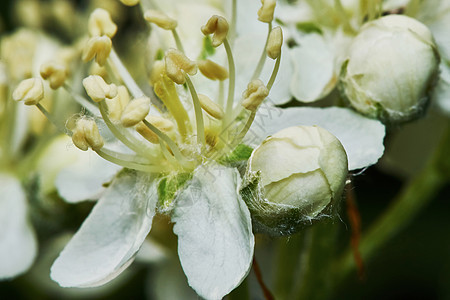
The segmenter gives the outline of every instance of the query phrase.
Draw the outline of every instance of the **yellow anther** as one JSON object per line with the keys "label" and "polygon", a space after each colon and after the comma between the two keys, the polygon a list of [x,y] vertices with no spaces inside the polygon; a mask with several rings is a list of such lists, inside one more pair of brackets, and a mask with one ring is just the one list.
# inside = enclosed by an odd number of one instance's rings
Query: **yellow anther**
{"label": "yellow anther", "polygon": [[262,6],[258,11],[258,20],[262,22],[269,23],[273,21],[274,12],[276,4],[276,0],[261,0]]}
{"label": "yellow anther", "polygon": [[283,41],[283,35],[281,27],[277,27],[273,28],[270,33],[268,39],[268,43],[266,48],[267,54],[270,58],[275,59],[279,57],[281,53],[281,49]]}
{"label": "yellow anther", "polygon": [[197,67],[196,63],[192,61],[180,51],[176,49],[168,49],[165,54],[165,70],[168,77],[173,81],[178,84],[185,84],[185,73],[188,73],[190,75],[195,75],[197,71]]}
{"label": "yellow anther", "polygon": [[145,139],[154,144],[158,144],[159,143],[159,139],[156,133],[155,133],[142,122],[139,122],[136,126],[136,131],[144,137]]}
{"label": "yellow anther", "polygon": [[49,62],[42,64],[40,70],[40,75],[41,75],[43,79],[49,80],[50,87],[53,89],[57,89],[63,85],[67,77],[67,69],[65,65],[59,64],[55,62]]}
{"label": "yellow anther", "polygon": [[255,111],[262,102],[268,95],[269,91],[265,86],[262,81],[258,79],[253,79],[248,85],[246,90],[244,91],[243,96],[244,99],[242,103],[242,106],[247,109],[251,111]]}
{"label": "yellow anther", "polygon": [[219,80],[221,81],[227,79],[229,75],[227,69],[220,65],[208,59],[204,60],[198,61],[198,66],[201,73],[206,77],[212,80]]}
{"label": "yellow anther", "polygon": [[101,76],[95,75],[90,75],[83,80],[83,85],[87,93],[91,99],[95,102],[99,102],[107,98],[111,99],[117,96],[117,86],[114,84],[107,84]]}
{"label": "yellow anther", "polygon": [[86,46],[83,51],[82,57],[83,61],[87,62],[95,57],[95,61],[101,66],[105,65],[107,58],[108,58],[112,48],[112,44],[111,40],[108,36],[104,35],[102,36],[98,36],[90,38]]}
{"label": "yellow anther", "polygon": [[212,40],[212,45],[213,47],[217,47],[221,45],[227,36],[229,25],[227,21],[224,17],[213,15],[204,26],[201,27],[201,30],[204,35],[214,34]]}
{"label": "yellow anther", "polygon": [[153,10],[147,10],[144,14],[144,19],[151,23],[153,23],[159,27],[164,29],[167,30],[172,30],[176,28],[177,26],[177,21],[171,18],[165,14],[159,11]]}
{"label": "yellow anther", "polygon": [[107,100],[106,102],[108,106],[108,110],[110,119],[112,120],[119,121],[121,117],[123,111],[130,101],[130,97],[127,88],[124,86],[119,86],[117,89],[117,93],[116,97]]}
{"label": "yellow anther", "polygon": [[224,116],[224,112],[220,105],[211,100],[208,96],[202,94],[198,94],[200,104],[203,110],[204,110],[211,116],[216,119],[221,120]]}
{"label": "yellow anther", "polygon": [[144,96],[144,97],[137,98],[129,102],[122,113],[121,118],[121,122],[124,127],[130,127],[135,125],[144,120],[149,112],[150,108],[150,99]]}
{"label": "yellow anther", "polygon": [[104,142],[102,137],[94,120],[82,118],[77,121],[76,126],[73,131],[72,140],[75,146],[84,151],[87,151],[89,147],[96,151],[100,150],[104,146]]}
{"label": "yellow anther", "polygon": [[40,100],[44,97],[44,89],[42,80],[39,78],[30,78],[20,82],[16,89],[13,92],[12,96],[15,101],[23,101],[27,105],[34,105],[38,104]]}
{"label": "yellow anther", "polygon": [[157,116],[150,116],[146,117],[146,119],[147,121],[156,127],[160,130],[164,132],[168,132],[173,130],[174,128],[174,123],[170,120],[163,117]]}
{"label": "yellow anther", "polygon": [[100,8],[96,8],[91,14],[88,21],[88,28],[90,36],[100,36],[105,35],[111,38],[116,34],[117,30],[117,25],[112,21],[111,16],[107,10]]}
{"label": "yellow anther", "polygon": [[131,6],[137,5],[140,1],[141,0],[120,0],[120,3],[121,1],[124,5]]}
{"label": "yellow anther", "polygon": [[158,60],[154,62],[152,67],[150,76],[149,81],[152,86],[154,86],[156,82],[160,80],[161,78],[161,76],[165,75],[165,65],[163,60]]}

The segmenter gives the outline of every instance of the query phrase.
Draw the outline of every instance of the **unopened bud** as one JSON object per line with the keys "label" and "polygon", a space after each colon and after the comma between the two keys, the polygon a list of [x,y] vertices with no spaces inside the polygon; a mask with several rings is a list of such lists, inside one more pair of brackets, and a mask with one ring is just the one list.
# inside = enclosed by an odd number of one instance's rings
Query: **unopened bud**
{"label": "unopened bud", "polygon": [[130,97],[127,88],[124,86],[119,86],[117,89],[117,93],[116,97],[107,100],[106,102],[108,106],[108,110],[110,119],[116,121],[120,120],[123,111],[130,101]]}
{"label": "unopened bud", "polygon": [[16,89],[13,92],[12,96],[15,101],[23,101],[27,105],[34,105],[38,104],[40,100],[44,97],[44,89],[42,80],[39,78],[30,78],[20,82]]}
{"label": "unopened bud", "polygon": [[276,0],[261,0],[262,6],[258,11],[258,20],[265,23],[269,23],[273,21],[274,12],[276,4]]}
{"label": "unopened bud", "polygon": [[348,100],[357,111],[370,117],[375,117],[389,124],[408,121],[421,116],[429,100],[439,74],[439,64],[440,60],[436,45],[430,31],[425,25],[414,19],[403,15],[388,15],[367,23],[362,27],[349,48],[347,61],[342,68],[339,88],[344,99]]}
{"label": "unopened bud", "polygon": [[111,99],[117,96],[117,86],[114,84],[107,84],[101,76],[95,75],[91,75],[83,80],[83,85],[87,93],[91,99],[95,102],[99,102],[107,98]]}
{"label": "unopened bud", "polygon": [[243,99],[242,106],[247,109],[251,111],[256,111],[256,110],[262,102],[268,95],[269,91],[265,86],[262,81],[258,79],[254,79],[248,84],[247,88],[244,92],[243,95]]}
{"label": "unopened bud", "polygon": [[213,15],[204,26],[201,27],[201,30],[204,35],[214,34],[212,40],[212,45],[213,47],[217,47],[221,45],[227,36],[227,34],[229,29],[229,25],[226,19],[223,17],[217,15]]}
{"label": "unopened bud", "polygon": [[165,54],[165,68],[167,76],[173,81],[178,84],[185,84],[185,73],[188,73],[190,75],[195,75],[197,71],[197,67],[196,63],[192,61],[180,51],[175,49],[168,49]]}
{"label": "unopened bud", "polygon": [[287,128],[265,139],[252,153],[248,163],[244,186],[241,193],[250,210],[256,231],[274,235],[289,235],[310,224],[324,215],[333,216],[345,185],[348,169],[346,152],[339,140],[326,130],[315,126],[296,126]]}
{"label": "unopened bud", "polygon": [[56,89],[64,85],[64,83],[67,77],[67,70],[65,66],[54,62],[49,62],[42,64],[40,70],[40,74],[44,79],[48,79],[49,81],[50,86],[52,89]]}
{"label": "unopened bud", "polygon": [[144,96],[144,97],[137,98],[129,102],[122,113],[121,118],[121,122],[124,127],[130,127],[135,125],[144,120],[148,114],[150,109],[150,99]]}
{"label": "unopened bud", "polygon": [[107,10],[100,8],[96,8],[91,14],[88,21],[88,28],[90,36],[100,36],[105,35],[111,38],[116,34],[117,30],[117,25],[113,22],[109,13]]}
{"label": "unopened bud", "polygon": [[172,30],[176,28],[177,26],[177,21],[171,18],[165,14],[159,11],[153,10],[147,10],[144,14],[144,19],[151,23],[153,23],[159,27],[164,29],[167,30]]}
{"label": "unopened bud", "polygon": [[108,36],[104,35],[102,36],[98,36],[90,38],[86,46],[83,51],[82,57],[83,61],[87,62],[88,61],[94,58],[97,63],[102,67],[106,62],[107,58],[108,58],[112,48],[112,44],[111,40]]}
{"label": "unopened bud", "polygon": [[222,107],[221,109],[220,105],[214,102],[208,97],[207,96],[202,94],[198,94],[199,101],[202,108],[204,110],[210,115],[215,118],[219,120],[220,120],[224,117],[224,113]]}
{"label": "unopened bud", "polygon": [[216,63],[208,59],[204,60],[198,61],[198,65],[199,69],[204,76],[212,80],[218,80],[222,81],[228,78],[229,74],[227,70],[227,69]]}
{"label": "unopened bud", "polygon": [[279,57],[281,53],[281,49],[283,41],[283,35],[281,27],[277,27],[273,28],[270,33],[268,39],[268,43],[266,48],[267,54],[270,58],[275,59]]}
{"label": "unopened bud", "polygon": [[89,147],[96,151],[100,150],[103,147],[104,143],[103,139],[94,120],[82,118],[77,121],[75,129],[72,136],[72,140],[75,146],[84,151],[87,151]]}
{"label": "unopened bud", "polygon": [[137,5],[140,1],[141,0],[121,0],[119,1],[125,5],[129,6],[133,6]]}

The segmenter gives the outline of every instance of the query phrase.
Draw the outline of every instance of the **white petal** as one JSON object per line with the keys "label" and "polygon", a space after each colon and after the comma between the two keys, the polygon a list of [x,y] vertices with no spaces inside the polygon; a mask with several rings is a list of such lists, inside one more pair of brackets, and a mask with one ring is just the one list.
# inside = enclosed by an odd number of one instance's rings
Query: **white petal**
{"label": "white petal", "polygon": [[89,287],[102,285],[119,275],[133,260],[136,253],[139,249],[151,228],[151,224],[157,200],[156,184],[147,174],[130,172],[122,172],[113,182],[99,201],[73,238],[67,245],[53,265],[51,271],[51,278],[64,287]]}
{"label": "white petal", "polygon": [[209,299],[220,299],[230,292],[239,285],[249,272],[253,255],[254,239],[252,232],[250,214],[238,191],[240,183],[240,176],[236,169],[213,165],[200,166],[195,172],[194,176],[188,187],[176,198],[176,204],[172,218],[175,223],[173,232],[178,235],[178,251],[182,267],[188,279],[189,285],[202,297]]}
{"label": "white petal", "polygon": [[250,146],[254,147],[261,143],[266,137],[275,133],[284,128],[300,125],[317,125],[329,131],[338,138],[346,150],[348,157],[349,170],[363,168],[376,163],[383,154],[384,150],[383,140],[385,135],[385,128],[383,124],[377,120],[369,119],[349,109],[336,107],[324,108],[298,107],[283,109],[267,106],[261,106],[258,112],[254,122],[245,139]]}
{"label": "white petal", "polygon": [[290,55],[293,63],[294,73],[291,79],[291,91],[295,98],[302,102],[312,102],[318,100],[331,91],[337,81],[334,70],[335,64],[335,55],[329,48],[323,36],[316,34],[307,34],[297,41],[300,45],[289,50],[285,55]]}
{"label": "white petal", "polygon": [[27,219],[27,206],[25,193],[22,188],[19,181],[16,178],[4,173],[0,173],[0,266],[0,279],[10,278],[18,275],[28,270],[35,258],[37,250],[37,243],[34,231]]}
{"label": "white petal", "polygon": [[101,158],[95,153],[91,151],[81,152],[83,151],[78,151],[78,158],[76,162],[62,169],[59,173],[56,178],[55,184],[59,194],[63,198],[68,202],[75,203],[80,201],[97,199],[105,189],[102,184],[109,182],[121,168],[121,167],[111,163]]}
{"label": "white petal", "polygon": [[441,62],[440,67],[440,77],[438,81],[437,85],[433,93],[433,99],[435,102],[443,112],[450,116],[450,67],[446,62]]}

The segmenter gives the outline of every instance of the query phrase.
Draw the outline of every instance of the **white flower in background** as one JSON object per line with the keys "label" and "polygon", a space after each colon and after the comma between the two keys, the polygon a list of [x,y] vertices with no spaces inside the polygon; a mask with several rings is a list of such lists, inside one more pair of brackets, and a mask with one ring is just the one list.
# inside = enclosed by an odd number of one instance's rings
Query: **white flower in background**
{"label": "white flower in background", "polygon": [[[145,93],[132,77],[117,55],[104,25],[112,21],[103,14],[91,15],[100,22],[89,22],[91,36],[84,51],[84,59],[105,63],[112,72],[106,77],[89,77],[82,83],[91,100],[76,92],[76,87],[64,86],[78,103],[88,110],[87,114],[78,118],[68,131],[74,144],[82,150],[90,148],[105,160],[125,168],[110,182],[104,178],[107,186],[91,213],[51,267],[51,277],[63,287],[92,287],[101,285],[113,279],[131,264],[152,226],[152,219],[156,213],[168,214],[175,224],[173,229],[178,238],[178,255],[189,284],[200,296],[209,299],[220,299],[238,286],[248,273],[252,263],[254,242],[250,212],[240,194],[241,176],[236,166],[245,163],[251,153],[251,148],[276,131],[305,121],[326,128],[340,139],[347,152],[350,169],[362,168],[376,162],[383,152],[384,126],[378,121],[366,119],[345,109],[279,110],[263,102],[275,84],[280,61],[281,34],[269,30],[266,39],[272,61],[273,70],[268,78],[258,78],[267,56],[265,46],[255,54],[247,49],[254,39],[245,40],[245,34],[233,40],[237,34],[225,18],[214,15],[195,31],[209,36],[210,43],[201,48],[200,53],[223,47],[227,67],[213,55],[205,53],[198,62],[191,60],[177,30],[185,26],[178,18],[176,28],[170,15],[152,13],[143,14],[152,25],[161,26],[172,32],[176,48],[164,49],[164,54],[152,66],[150,81],[154,93]],[[254,56],[256,64],[249,73],[247,65],[238,63],[241,56]],[[59,181],[58,188],[60,193],[73,183],[68,179]],[[53,120],[53,115],[47,112],[45,106],[38,102],[37,108]],[[263,21],[272,8],[263,7]],[[54,124],[64,130],[64,121]],[[183,14],[195,19],[195,12]],[[103,179],[99,171],[92,174]],[[284,126],[279,127],[282,114]],[[236,15],[232,14],[229,20],[234,20]],[[276,115],[269,115],[274,108]],[[302,111],[308,116],[302,119]],[[368,132],[374,133],[368,140]]]}
{"label": "white flower in background", "polygon": [[398,15],[389,15],[367,23],[362,27],[350,46],[347,60],[342,69],[340,86],[342,95],[357,111],[370,117],[378,118],[388,123],[397,123],[411,120],[423,114],[425,107],[428,103],[439,74],[439,55],[432,34],[425,25],[409,17]]}

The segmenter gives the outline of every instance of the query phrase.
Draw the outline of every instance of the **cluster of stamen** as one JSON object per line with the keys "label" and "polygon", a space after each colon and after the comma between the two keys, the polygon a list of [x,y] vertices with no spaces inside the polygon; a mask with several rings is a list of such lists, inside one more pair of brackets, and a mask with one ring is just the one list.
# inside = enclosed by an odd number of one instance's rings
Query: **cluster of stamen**
{"label": "cluster of stamen", "polygon": [[[107,83],[100,75],[90,75],[83,80],[84,89],[91,100],[82,95],[78,94],[65,83],[67,76],[67,66],[55,63],[49,63],[41,66],[41,76],[49,81],[50,86],[55,89],[61,87],[67,89],[78,103],[87,109],[88,115],[78,119],[72,130],[62,129],[71,136],[75,146],[85,151],[90,148],[104,158],[112,162],[128,168],[151,172],[163,172],[172,169],[190,171],[214,153],[224,155],[242,141],[255,117],[255,113],[262,102],[268,95],[279,67],[282,41],[282,33],[280,27],[272,29],[271,25],[275,4],[274,0],[266,0],[258,13],[259,19],[269,24],[269,30],[264,51],[247,89],[243,92],[239,107],[235,105],[235,68],[233,55],[228,38],[230,27],[226,19],[216,15],[212,16],[205,25],[201,27],[201,32],[207,36],[212,35],[212,47],[224,46],[228,61],[228,69],[209,59],[192,61],[185,55],[181,41],[177,33],[177,21],[158,11],[152,10],[145,11],[143,19],[161,28],[172,32],[177,48],[167,49],[163,60],[155,61],[149,78],[155,95],[146,96],[132,78],[114,50],[111,39],[115,35],[117,28],[107,11],[98,8],[91,14],[88,24],[90,37],[82,53],[82,59],[87,62],[92,60],[119,75],[107,78],[115,78],[115,83]],[[52,122],[52,116],[38,103],[43,96],[43,85],[40,79],[33,78],[22,82],[17,88],[13,96],[15,100],[24,100],[27,105],[36,105]],[[191,78],[198,70],[207,78],[220,84],[228,80],[228,93],[225,103],[198,93]],[[119,141],[120,141],[137,155],[124,154],[107,148],[96,123],[95,119],[102,120]],[[195,115],[195,126],[191,121],[191,117],[180,99],[177,85],[185,85],[190,93]],[[267,56],[277,60],[270,81],[265,85],[258,77]],[[231,123],[236,123],[240,128],[239,135],[231,137],[227,129]],[[154,106],[155,100],[163,103],[168,112],[163,112]],[[135,5],[140,2],[120,0],[127,5]],[[218,139],[218,134],[224,134],[223,139]]]}

